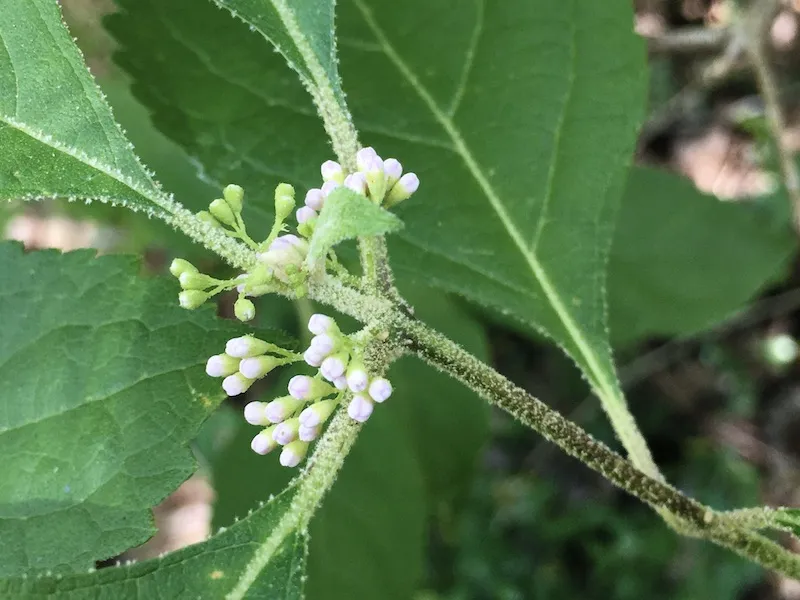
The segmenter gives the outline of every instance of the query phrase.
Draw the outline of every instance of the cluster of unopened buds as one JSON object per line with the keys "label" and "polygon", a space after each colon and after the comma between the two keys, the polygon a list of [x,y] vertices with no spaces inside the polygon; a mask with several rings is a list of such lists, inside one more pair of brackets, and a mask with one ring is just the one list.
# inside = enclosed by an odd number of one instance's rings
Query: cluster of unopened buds
{"label": "cluster of unopened buds", "polygon": [[[337,188],[344,187],[364,196],[383,207],[390,208],[411,196],[420,185],[415,173],[404,173],[401,163],[393,158],[383,160],[372,147],[360,149],[356,157],[357,171],[346,174],[340,164],[329,160],[321,165],[322,185],[307,192],[303,206],[296,211],[296,233],[285,233],[289,230],[286,220],[296,207],[294,187],[285,183],[278,184],[274,194],[275,219],[267,239],[258,243],[248,235],[242,215],[244,189],[232,183],[224,188],[222,197],[210,203],[208,210],[197,213],[198,218],[232,238],[239,239],[256,252],[257,262],[249,271],[233,279],[221,280],[202,273],[188,261],[176,258],[170,266],[171,273],[178,279],[183,290],[179,295],[180,306],[189,309],[197,308],[217,293],[235,289],[240,293],[234,307],[235,316],[242,321],[251,321],[255,315],[255,304],[249,299],[273,292],[290,290],[299,297],[305,296],[308,274],[304,268],[310,240],[327,197]],[[340,267],[332,250],[328,253],[327,264]]]}
{"label": "cluster of unopened buds", "polygon": [[[369,373],[362,360],[367,341],[362,334],[344,335],[331,317],[316,313],[309,321],[308,328],[314,336],[309,347],[302,355],[249,335],[228,340],[224,353],[210,357],[205,368],[209,376],[223,378],[222,387],[229,396],[236,396],[245,392],[257,381],[279,366],[303,361],[318,370],[313,376],[297,375],[290,380],[287,395],[268,402],[249,402],[244,411],[247,422],[265,428],[252,439],[251,447],[256,453],[265,454],[282,445],[280,461],[284,466],[296,466],[304,459],[310,444],[319,436],[324,425],[339,405],[346,404],[348,416],[359,422],[365,422],[372,414],[375,404],[385,401],[393,393],[389,380]],[[265,240],[256,243],[248,233],[242,216],[244,189],[232,184],[224,188],[222,197],[211,202],[207,210],[196,214],[198,218],[227,236],[240,240],[254,251],[257,259],[248,271],[232,279],[221,280],[202,273],[193,264],[181,259],[174,260],[169,268],[181,285],[179,304],[186,309],[195,309],[218,293],[235,289],[240,294],[234,305],[235,317],[244,322],[254,319],[256,310],[251,298],[274,292],[291,292],[300,297],[306,294],[309,275],[306,264],[310,241],[326,201],[336,189],[346,188],[386,208],[391,208],[411,196],[420,185],[415,173],[404,173],[400,162],[392,158],[384,160],[370,147],[356,153],[356,172],[346,173],[340,164],[329,160],[321,165],[322,185],[307,192],[304,203],[295,213],[297,224],[293,234],[285,221],[296,208],[294,188],[285,182],[277,186],[274,195],[275,217],[270,233]],[[344,269],[330,249],[325,264],[340,272]]]}
{"label": "cluster of unopened buds", "polygon": [[243,393],[278,366],[303,361],[319,370],[314,376],[296,375],[289,382],[287,395],[266,403],[257,401],[248,403],[244,410],[245,419],[251,424],[266,427],[252,439],[251,447],[258,454],[267,454],[280,445],[283,449],[280,456],[280,464],[290,467],[297,466],[305,457],[310,443],[317,439],[325,423],[339,405],[346,401],[348,414],[352,419],[363,423],[369,418],[376,403],[384,402],[392,394],[392,386],[386,378],[371,377],[360,358],[363,348],[353,338],[342,333],[333,319],[321,314],[314,314],[307,325],[315,335],[303,356],[248,335],[228,340],[224,353],[207,359],[206,371],[209,376],[223,378],[222,387],[229,396],[235,396]]}

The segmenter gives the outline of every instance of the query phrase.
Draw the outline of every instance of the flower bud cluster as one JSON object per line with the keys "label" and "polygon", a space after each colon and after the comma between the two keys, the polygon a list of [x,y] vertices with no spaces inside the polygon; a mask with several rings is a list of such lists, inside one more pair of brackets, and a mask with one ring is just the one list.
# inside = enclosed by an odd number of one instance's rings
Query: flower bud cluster
{"label": "flower bud cluster", "polygon": [[302,358],[312,367],[317,367],[322,378],[332,383],[337,390],[353,392],[348,407],[348,414],[356,421],[365,422],[372,413],[375,403],[381,403],[390,397],[392,390],[391,382],[382,377],[374,377],[369,374],[360,356],[362,350],[349,337],[342,334],[334,320],[326,315],[316,314],[309,319],[308,330],[315,335]]}
{"label": "flower bud cluster", "polygon": [[[265,428],[252,439],[251,447],[256,453],[267,454],[279,446],[283,447],[279,462],[285,466],[297,466],[307,454],[310,443],[318,438],[324,426],[339,404],[348,398],[347,407],[348,415],[356,421],[365,422],[372,413],[375,404],[385,401],[393,392],[389,381],[381,377],[371,377],[358,357],[361,351],[352,339],[342,334],[334,320],[327,316],[315,313],[309,321],[309,330],[316,335],[301,359],[319,370],[314,376],[296,375],[288,382],[288,394],[268,402],[251,402],[244,408],[244,416],[248,423]],[[246,389],[252,383],[251,379],[270,366],[258,361],[250,365],[245,363],[256,351],[261,358],[266,350],[255,338],[246,337],[233,339],[226,348],[226,354],[209,360],[208,374],[232,378],[231,391]]]}
{"label": "flower bud cluster", "polygon": [[368,197],[376,203],[387,207],[391,207],[410,197],[419,187],[419,180],[415,173],[404,173],[401,163],[393,158],[383,160],[372,147],[365,147],[357,153],[357,171],[346,175],[339,163],[329,160],[322,164],[321,172],[324,183],[321,188],[309,190],[305,198],[305,206],[298,210],[296,215],[298,222],[305,224],[313,221],[324,206],[325,200],[331,192],[339,186],[343,186],[355,192]]}
{"label": "flower bud cluster", "polygon": [[277,367],[283,365],[300,360],[297,355],[276,345],[248,335],[231,339],[226,344],[225,353],[209,357],[206,366],[206,372],[210,377],[223,377],[222,387],[228,396],[236,396],[245,392],[252,386],[255,381],[264,377]]}

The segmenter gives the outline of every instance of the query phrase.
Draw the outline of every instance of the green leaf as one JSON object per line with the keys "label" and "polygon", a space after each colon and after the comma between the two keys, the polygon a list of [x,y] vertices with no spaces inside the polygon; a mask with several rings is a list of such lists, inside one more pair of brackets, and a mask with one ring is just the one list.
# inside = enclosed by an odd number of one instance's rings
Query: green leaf
{"label": "green leaf", "polygon": [[[499,309],[547,333],[577,361],[612,415],[629,450],[636,455],[641,467],[655,469],[625,411],[607,339],[604,295],[605,267],[616,213],[647,92],[643,43],[633,34],[631,8],[627,3],[599,4],[588,0],[469,3],[455,11],[444,1],[413,0],[397,3],[351,0],[340,3],[338,22],[341,67],[356,123],[364,138],[386,156],[396,156],[421,178],[421,190],[398,210],[407,227],[391,244],[393,266],[416,280],[450,290]],[[305,101],[271,54],[260,50],[247,30],[188,0],[165,3],[122,1],[127,14],[115,16],[111,30],[124,47],[121,62],[136,79],[138,94],[155,113],[155,121],[204,165],[206,174],[219,181],[234,178],[252,189],[269,189],[279,177],[301,187],[319,187],[318,164],[331,156]],[[216,90],[224,88],[234,106],[222,110]],[[264,194],[253,200],[266,206],[270,199]],[[161,56],[170,55],[175,62],[167,65]]]}
{"label": "green leaf", "polygon": [[95,199],[121,204],[165,218],[174,212],[174,203],[160,188],[137,158],[132,148],[115,122],[108,106],[85,66],[82,57],[61,20],[58,4],[50,0],[0,0],[0,62],[0,145],[4,150],[0,159],[0,199],[40,199],[44,198]]}
{"label": "green leaf", "polygon": [[307,534],[298,531],[290,532],[274,551],[266,568],[259,573],[251,586],[245,590],[238,590],[236,586],[273,530],[280,525],[290,506],[292,495],[290,491],[272,500],[249,517],[206,541],[169,554],[164,557],[130,565],[104,569],[95,572],[59,577],[0,579],[0,596],[11,598],[40,598],[116,600],[120,598],[230,598],[250,598],[302,600],[307,549]]}
{"label": "green leaf", "polygon": [[177,284],[163,279],[140,279],[138,259],[122,256],[95,257],[93,250],[63,254],[53,251],[24,254],[16,243],[0,245],[0,320],[4,325],[0,344],[0,450],[4,463],[0,496],[0,575],[51,570],[58,572],[81,570],[145,541],[154,532],[150,509],[191,474],[195,464],[187,447],[201,424],[224,398],[218,382],[204,375],[204,362],[242,329],[214,317],[211,309],[189,312],[177,307]]}
{"label": "green leaf", "polygon": [[743,202],[723,202],[697,191],[691,182],[671,174],[651,169],[637,168],[631,171],[623,202],[610,260],[609,283],[612,335],[616,342],[624,343],[649,335],[687,335],[710,326],[737,311],[759,290],[783,271],[797,248],[795,235],[789,227],[772,223],[766,206]]}
{"label": "green leaf", "polygon": [[340,242],[362,236],[375,236],[393,232],[402,228],[402,221],[394,215],[363,196],[341,186],[329,194],[320,213],[311,239],[306,263],[311,270],[324,259],[330,249]]}
{"label": "green leaf", "polygon": [[[452,513],[470,482],[479,454],[488,435],[488,405],[454,381],[409,356],[393,365],[388,375],[394,385],[394,395],[377,409],[362,430],[330,493],[311,522],[307,597],[311,600],[349,600],[355,598],[380,598],[384,600],[406,600],[412,597],[422,573],[426,516]],[[249,440],[258,430],[245,424],[236,440],[214,463],[214,479],[218,497],[215,509],[215,523],[227,525],[263,498],[282,489],[291,474],[272,457],[257,456],[249,449]],[[480,326],[453,302],[441,296],[434,296],[416,288],[403,288],[418,314],[482,357],[487,356],[486,341]]]}

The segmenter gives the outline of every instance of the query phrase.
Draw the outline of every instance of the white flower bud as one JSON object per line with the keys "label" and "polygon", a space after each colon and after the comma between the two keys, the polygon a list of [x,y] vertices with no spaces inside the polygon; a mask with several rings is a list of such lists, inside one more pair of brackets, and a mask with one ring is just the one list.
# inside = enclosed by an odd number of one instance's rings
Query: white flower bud
{"label": "white flower bud", "polygon": [[337,390],[344,390],[348,388],[347,380],[346,376],[342,375],[342,376],[335,378],[332,382],[334,386]]}
{"label": "white flower bud", "polygon": [[332,318],[323,314],[313,314],[309,320],[308,327],[309,331],[315,335],[332,334],[340,333],[338,327]]}
{"label": "white flower bud", "polygon": [[277,442],[275,442],[272,435],[274,430],[274,426],[264,430],[256,435],[251,442],[251,449],[258,454],[265,455],[277,447]]}
{"label": "white flower bud", "polygon": [[362,394],[356,394],[353,397],[348,407],[348,415],[354,420],[362,423],[367,421],[373,411],[374,405],[372,399]]}
{"label": "white flower bud", "polygon": [[238,371],[239,367],[240,359],[224,354],[220,354],[209,358],[206,365],[206,373],[212,377],[225,377]]}
{"label": "white flower bud", "polygon": [[246,377],[250,379],[258,379],[263,377],[280,364],[280,360],[272,356],[257,356],[257,357],[243,358],[239,366],[239,371]]}
{"label": "white flower bud", "polygon": [[339,353],[325,359],[320,366],[320,373],[329,381],[333,381],[344,374],[347,366],[347,353]]}
{"label": "white flower bud", "polygon": [[298,409],[304,402],[290,396],[284,396],[268,403],[265,408],[264,413],[267,420],[272,423],[280,423],[284,421]]}
{"label": "white flower bud", "polygon": [[330,394],[334,392],[334,388],[323,381],[303,375],[296,375],[289,381],[288,388],[290,395],[299,400],[309,400],[322,397]]}
{"label": "white flower bud", "polygon": [[227,394],[229,396],[236,396],[245,392],[252,386],[254,380],[250,379],[240,373],[236,373],[229,376],[224,379],[222,385],[223,389]]}
{"label": "white flower bud", "polygon": [[361,171],[366,171],[375,159],[379,160],[380,158],[372,147],[365,147],[358,151],[356,155],[356,160],[357,168]]}
{"label": "white flower bud", "polygon": [[296,211],[296,219],[298,223],[305,223],[317,217],[317,212],[313,209],[307,206],[304,206]]}
{"label": "white flower bud", "polygon": [[325,422],[330,416],[338,403],[336,400],[324,400],[313,404],[302,411],[299,417],[299,421],[302,426],[311,428],[318,426]]}
{"label": "white flower bud", "polygon": [[402,166],[400,162],[393,158],[390,158],[384,161],[383,166],[384,172],[386,176],[386,185],[387,189],[391,189],[400,178],[402,175]]}
{"label": "white flower bud", "polygon": [[321,363],[327,357],[322,354],[317,352],[314,348],[308,348],[303,355],[305,361],[308,365],[316,368],[320,367]]}
{"label": "white flower bud", "polygon": [[306,427],[301,425],[298,430],[298,439],[304,442],[310,442],[314,440],[319,436],[321,429],[320,427]]}
{"label": "white flower bud", "polygon": [[360,363],[355,364],[351,364],[347,371],[347,377],[346,375],[347,385],[350,390],[356,393],[362,392],[366,390],[369,384],[369,375]]}
{"label": "white flower bud", "polygon": [[390,397],[393,391],[391,383],[386,378],[376,378],[369,384],[369,395],[376,402],[381,403]]}
{"label": "white flower bud", "polygon": [[[322,185],[321,190],[324,197],[326,197],[333,191],[337,188],[340,187],[340,183],[332,181],[328,181]],[[344,179],[341,180],[344,181]]]}
{"label": "white flower bud", "polygon": [[324,204],[325,197],[320,189],[315,188],[308,191],[305,197],[305,206],[310,208],[316,211],[321,211]]}
{"label": "white flower bud", "polygon": [[253,425],[267,425],[270,421],[266,418],[265,411],[265,406],[263,402],[249,402],[244,409],[244,417],[247,422]]}
{"label": "white flower bud", "polygon": [[226,354],[239,358],[246,358],[264,354],[269,349],[269,344],[252,336],[251,335],[230,339],[226,344]]}
{"label": "white flower bud", "polygon": [[322,164],[320,169],[322,178],[326,182],[332,182],[341,184],[344,179],[344,172],[340,164],[332,160],[328,160],[323,163]]}
{"label": "white flower bud", "polygon": [[359,172],[348,175],[345,179],[344,186],[357,193],[362,195],[366,195],[367,187],[366,179],[363,173]]}
{"label": "white flower bud", "polygon": [[299,418],[292,418],[294,419],[289,419],[277,425],[273,432],[273,438],[279,445],[285,445],[297,439],[299,427]]}
{"label": "white flower bud", "polygon": [[297,440],[285,446],[283,449],[279,459],[281,465],[287,467],[295,467],[302,461],[306,454],[308,449],[308,443],[298,440]]}

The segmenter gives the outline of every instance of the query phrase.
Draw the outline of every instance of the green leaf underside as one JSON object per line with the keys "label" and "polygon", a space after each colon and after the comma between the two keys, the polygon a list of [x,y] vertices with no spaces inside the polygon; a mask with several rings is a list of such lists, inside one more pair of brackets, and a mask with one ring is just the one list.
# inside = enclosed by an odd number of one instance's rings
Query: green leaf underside
{"label": "green leaf underside", "polygon": [[[94,572],[54,578],[0,579],[0,596],[12,598],[37,598],[56,597],[60,599],[85,598],[116,600],[123,598],[223,598],[233,590],[263,540],[267,540],[271,531],[278,526],[285,515],[292,497],[292,490],[288,490],[245,519],[219,533],[206,542],[182,549],[164,557],[130,565],[104,569]],[[296,531],[289,534],[277,548],[267,566],[259,575],[244,597],[251,599],[272,600],[302,600],[307,550],[307,536],[304,532]]]}
{"label": "green leaf underside", "polygon": [[[390,400],[377,408],[361,432],[335,484],[310,524],[307,600],[348,600],[356,598],[379,598],[383,600],[406,600],[414,595],[422,572],[426,515],[449,513],[469,484],[479,454],[488,434],[488,405],[459,384],[409,356],[394,364],[388,373],[395,390]],[[243,514],[258,501],[282,488],[292,473],[280,466],[274,456],[260,457],[249,450],[249,440],[259,429],[245,424],[227,451],[214,462],[214,479],[218,497],[214,521],[223,525],[232,521],[234,516]],[[449,299],[432,297],[418,288],[403,288],[403,292],[415,307],[416,313],[481,357],[487,356],[485,339],[479,325]]]}
{"label": "green leaf underside", "polygon": [[204,362],[242,329],[215,318],[211,310],[188,312],[177,307],[175,282],[158,279],[142,280],[137,275],[140,266],[135,258],[119,256],[94,257],[93,250],[62,254],[52,251],[24,254],[17,244],[0,245],[0,313],[4,331],[0,341],[0,450],[3,460],[0,494],[0,575],[28,572],[82,570],[146,540],[153,532],[150,509],[174,489],[194,470],[194,461],[185,446],[224,397],[218,382],[204,375]]}
{"label": "green leaf underside", "polygon": [[0,146],[4,150],[0,159],[0,199],[41,199],[45,198],[94,199],[123,204],[130,208],[165,217],[173,211],[173,202],[159,188],[136,157],[132,148],[115,122],[108,106],[85,66],[81,55],[63,24],[57,3],[52,0],[0,0],[0,114]]}
{"label": "green leaf underside", "polygon": [[[391,244],[393,265],[405,276],[450,290],[495,307],[549,333],[583,368],[595,388],[608,398],[620,397],[605,329],[604,274],[614,218],[646,93],[643,47],[631,30],[631,8],[624,4],[602,5],[587,0],[486,3],[467,3],[456,11],[446,2],[381,3],[351,0],[339,4],[337,22],[340,65],[351,108],[365,143],[373,144],[384,157],[395,156],[420,176],[421,190],[399,210],[407,227]],[[319,187],[318,165],[331,154],[309,99],[302,100],[287,68],[258,45],[261,40],[235,21],[223,22],[214,10],[184,0],[170,3],[122,1],[127,15],[114,17],[111,30],[124,47],[119,61],[136,78],[135,91],[154,112],[155,123],[199,159],[212,179],[242,181],[267,211],[270,190],[281,179],[302,187]],[[215,95],[222,88],[236,109],[226,110]],[[156,53],[169,53],[175,63],[159,61]]]}
{"label": "green leaf underside", "polygon": [[[677,176],[651,169],[631,169],[609,263],[610,322],[614,342],[625,343],[649,335],[685,335],[701,330],[730,315],[786,267],[797,247],[796,238],[790,227],[772,225],[765,206],[757,206],[744,202],[723,202],[697,191],[692,183]],[[784,198],[769,198],[776,201],[785,202]]]}
{"label": "green leaf underside", "polygon": [[343,187],[335,190],[328,196],[318,218],[310,243],[307,262],[312,269],[324,258],[329,250],[340,242],[362,236],[373,236],[387,234],[403,228],[400,219],[393,214],[383,209],[365,197]]}

